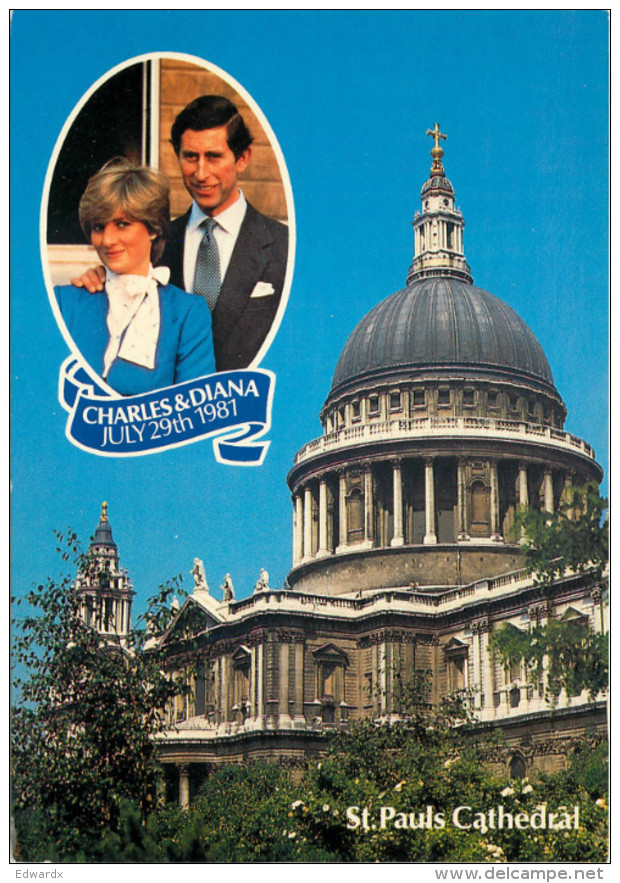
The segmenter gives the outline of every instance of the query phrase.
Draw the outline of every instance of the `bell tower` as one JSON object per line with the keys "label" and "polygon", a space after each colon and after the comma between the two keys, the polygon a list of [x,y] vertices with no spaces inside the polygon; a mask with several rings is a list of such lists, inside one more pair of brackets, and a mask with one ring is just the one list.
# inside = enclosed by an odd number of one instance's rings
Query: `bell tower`
{"label": "bell tower", "polygon": [[85,624],[94,628],[103,636],[113,636],[125,638],[131,626],[131,610],[133,598],[135,594],[126,569],[120,567],[118,549],[113,538],[111,526],[108,520],[107,503],[103,501],[100,519],[90,544],[87,563],[77,576],[76,585],[81,601],[82,616]]}
{"label": "bell tower", "polygon": [[419,279],[438,276],[455,278],[471,283],[473,279],[464,255],[463,236],[464,221],[461,211],[455,207],[454,188],[446,176],[442,161],[444,152],[439,142],[448,139],[436,122],[434,128],[425,132],[435,140],[431,151],[432,163],[429,177],[421,189],[422,212],[416,212],[413,223],[414,233],[414,257],[407,279],[407,285]]}

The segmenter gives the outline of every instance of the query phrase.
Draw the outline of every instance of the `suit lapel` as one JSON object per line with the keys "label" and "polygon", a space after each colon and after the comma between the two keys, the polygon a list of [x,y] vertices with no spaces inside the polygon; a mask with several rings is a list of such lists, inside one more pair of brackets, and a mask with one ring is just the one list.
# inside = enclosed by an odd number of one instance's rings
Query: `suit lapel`
{"label": "suit lapel", "polygon": [[227,271],[213,315],[221,342],[234,329],[240,311],[246,306],[256,282],[260,280],[269,261],[269,246],[273,240],[259,213],[248,203],[245,217],[240,229]]}
{"label": "suit lapel", "polygon": [[170,283],[180,289],[185,290],[183,271],[184,259],[183,261],[185,233],[189,219],[191,208],[186,213],[173,221],[170,225],[169,236],[163,254],[157,265],[170,267]]}

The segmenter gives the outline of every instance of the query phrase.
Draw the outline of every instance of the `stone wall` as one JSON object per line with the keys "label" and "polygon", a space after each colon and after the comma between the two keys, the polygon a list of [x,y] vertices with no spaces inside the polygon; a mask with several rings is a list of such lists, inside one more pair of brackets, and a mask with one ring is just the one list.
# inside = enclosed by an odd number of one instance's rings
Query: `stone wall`
{"label": "stone wall", "polygon": [[482,578],[490,578],[520,568],[524,560],[518,553],[518,547],[503,544],[491,545],[450,545],[444,546],[379,549],[354,552],[310,562],[293,569],[288,578],[291,587],[304,593],[332,595],[379,588],[406,587],[414,583],[418,586],[447,586],[464,585]]}

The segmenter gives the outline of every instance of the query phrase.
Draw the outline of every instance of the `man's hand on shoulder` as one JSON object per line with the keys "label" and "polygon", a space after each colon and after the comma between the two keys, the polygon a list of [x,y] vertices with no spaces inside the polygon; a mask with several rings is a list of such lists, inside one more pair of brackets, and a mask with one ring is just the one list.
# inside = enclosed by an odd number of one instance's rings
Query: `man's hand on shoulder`
{"label": "man's hand on shoulder", "polygon": [[104,267],[100,265],[99,266],[90,268],[80,275],[79,277],[71,278],[71,284],[76,287],[84,287],[91,293],[100,292],[104,290],[104,285],[106,276],[106,272]]}

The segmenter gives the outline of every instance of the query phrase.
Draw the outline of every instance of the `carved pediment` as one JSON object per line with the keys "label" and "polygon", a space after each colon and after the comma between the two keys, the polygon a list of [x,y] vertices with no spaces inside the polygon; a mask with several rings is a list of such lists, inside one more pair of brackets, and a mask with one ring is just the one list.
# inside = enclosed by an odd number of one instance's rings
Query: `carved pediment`
{"label": "carved pediment", "polygon": [[446,657],[455,658],[467,656],[469,651],[469,646],[453,636],[442,648]]}
{"label": "carved pediment", "polygon": [[569,607],[562,615],[560,619],[561,622],[577,622],[582,625],[587,625],[589,620],[587,615],[573,607]]}
{"label": "carved pediment", "polygon": [[233,662],[236,666],[242,666],[250,664],[251,660],[251,651],[248,647],[244,645],[240,645],[234,652],[231,657]]}
{"label": "carved pediment", "polygon": [[314,658],[318,661],[339,663],[348,666],[349,662],[349,657],[346,652],[333,643],[329,642],[322,645],[312,651]]}
{"label": "carved pediment", "polygon": [[194,637],[207,631],[214,626],[220,624],[216,617],[210,613],[192,597],[189,597],[161,639],[162,644],[167,644]]}

